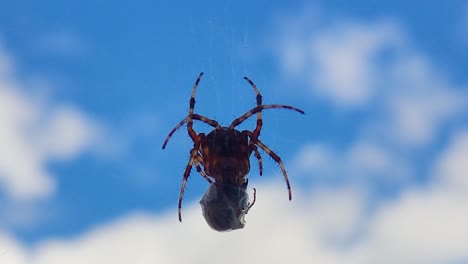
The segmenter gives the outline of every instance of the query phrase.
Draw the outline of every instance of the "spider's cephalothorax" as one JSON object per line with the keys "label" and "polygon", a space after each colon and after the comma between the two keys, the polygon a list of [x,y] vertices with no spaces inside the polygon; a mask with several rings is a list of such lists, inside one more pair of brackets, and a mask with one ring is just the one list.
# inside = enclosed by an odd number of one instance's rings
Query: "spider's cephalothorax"
{"label": "spider's cephalothorax", "polygon": [[[217,183],[218,189],[225,193],[224,188],[227,186],[236,186],[240,189],[245,186],[247,181],[246,177],[250,169],[250,157],[253,152],[258,161],[261,176],[262,174],[262,159],[257,147],[259,147],[264,151],[278,163],[285,179],[289,195],[289,201],[292,198],[290,185],[287,174],[280,157],[258,139],[263,124],[261,112],[266,109],[280,108],[292,110],[304,114],[303,111],[294,107],[285,105],[263,105],[261,95],[254,83],[246,77],[243,78],[248,81],[256,93],[256,106],[235,120],[227,127],[221,127],[217,121],[194,113],[196,89],[203,74],[203,71],[199,75],[194,85],[189,105],[189,115],[177,124],[169,134],[163,144],[163,150],[174,132],[186,123],[188,134],[193,141],[194,145],[190,152],[190,157],[184,173],[179,198],[178,208],[179,220],[181,222],[181,206],[186,183],[193,165],[210,184],[213,184],[213,179]],[[258,115],[257,116],[256,128],[252,131],[247,130],[239,131],[234,128],[254,114]],[[193,128],[193,120],[199,120],[215,128],[207,135],[203,133],[197,134]]]}

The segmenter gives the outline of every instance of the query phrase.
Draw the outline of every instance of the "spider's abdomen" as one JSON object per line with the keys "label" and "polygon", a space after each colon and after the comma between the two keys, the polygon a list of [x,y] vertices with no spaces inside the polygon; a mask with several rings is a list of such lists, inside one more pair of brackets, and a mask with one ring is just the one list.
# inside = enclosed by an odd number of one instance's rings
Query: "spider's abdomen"
{"label": "spider's abdomen", "polygon": [[205,169],[209,175],[220,181],[238,185],[244,182],[244,177],[246,176],[250,169],[248,138],[246,135],[237,130],[225,127],[211,131],[206,137],[206,145],[202,146],[203,157],[209,157],[209,159],[204,161]]}

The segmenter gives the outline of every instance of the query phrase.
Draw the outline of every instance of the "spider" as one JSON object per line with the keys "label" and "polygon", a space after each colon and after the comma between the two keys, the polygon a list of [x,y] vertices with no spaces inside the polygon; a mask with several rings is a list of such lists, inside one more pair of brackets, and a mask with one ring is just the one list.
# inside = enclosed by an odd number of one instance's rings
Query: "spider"
{"label": "spider", "polygon": [[[189,103],[189,114],[172,129],[163,143],[162,149],[164,149],[172,135],[181,127],[186,123],[188,133],[194,144],[193,148],[190,151],[190,157],[188,163],[184,172],[178,202],[178,213],[179,221],[182,221],[181,211],[184,192],[185,188],[192,166],[195,166],[197,172],[211,184],[214,181],[219,184],[228,184],[234,186],[246,186],[247,175],[250,170],[250,157],[253,152],[258,161],[259,169],[259,174],[262,175],[262,159],[257,147],[259,147],[278,163],[285,179],[290,200],[292,199],[292,195],[290,183],[282,161],[280,157],[262,142],[259,139],[263,123],[261,111],[268,109],[289,109],[304,114],[304,111],[292,106],[274,104],[262,105],[262,96],[256,86],[249,78],[243,77],[250,85],[256,94],[256,107],[253,108],[234,120],[229,126],[221,126],[217,121],[198,114],[194,114],[195,100],[195,96],[198,85],[204,73],[201,72],[195,82]],[[252,131],[246,130],[240,131],[234,128],[256,113],[256,128]],[[193,120],[201,121],[215,128],[206,135],[202,133],[197,134],[193,128]]]}

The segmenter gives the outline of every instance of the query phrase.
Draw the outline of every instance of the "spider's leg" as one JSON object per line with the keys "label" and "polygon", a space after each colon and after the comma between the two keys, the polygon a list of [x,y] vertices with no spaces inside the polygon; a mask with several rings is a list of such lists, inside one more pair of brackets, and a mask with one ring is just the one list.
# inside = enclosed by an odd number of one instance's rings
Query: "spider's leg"
{"label": "spider's leg", "polygon": [[197,120],[201,121],[217,129],[221,129],[221,127],[217,121],[206,117],[201,115],[196,114],[192,114],[190,119]]}
{"label": "spider's leg", "polygon": [[252,202],[245,211],[245,214],[247,214],[251,208],[252,208],[256,201],[256,188],[253,188],[253,200]]}
{"label": "spider's leg", "polygon": [[299,112],[299,113],[304,114],[304,111],[301,110],[292,106],[284,105],[273,104],[271,105],[261,105],[254,108],[250,110],[243,115],[233,121],[229,127],[229,128],[233,129],[251,116],[266,109],[287,109]]}
{"label": "spider's leg", "polygon": [[285,179],[288,191],[289,196],[289,200],[293,199],[292,198],[292,193],[290,183],[284,166],[282,161],[280,157],[263,143],[257,138],[253,137],[253,136],[252,132],[248,131],[244,131],[249,134],[250,137],[252,142],[258,146],[264,151],[278,163]]}
{"label": "spider's leg", "polygon": [[190,117],[186,117],[186,118],[179,122],[170,132],[166,138],[163,144],[162,149],[166,149],[165,148],[169,140],[176,131],[187,122]]}
{"label": "spider's leg", "polygon": [[[187,123],[194,120],[198,120],[216,128],[221,128],[221,127],[217,121],[208,118],[197,114],[191,114],[178,123],[170,132],[167,137],[163,144],[162,148],[164,149],[166,146],[169,140],[176,131],[186,123]],[[189,133],[189,134],[193,141],[195,141],[197,137],[195,131],[194,132],[192,128],[193,135]]]}
{"label": "spider's leg", "polygon": [[[197,88],[202,76],[203,76],[203,72],[201,72],[196,80],[194,85],[192,91],[191,97],[189,103],[189,115],[187,116],[191,116],[193,114],[195,105],[195,96]],[[195,137],[196,139],[196,133],[193,129],[193,119],[189,119],[187,123],[187,130],[190,137],[191,137],[193,141]]]}
{"label": "spider's leg", "polygon": [[197,78],[193,87],[191,96],[189,104],[189,115],[193,113],[195,105],[195,96],[198,85],[203,75],[203,72],[201,72]]}
{"label": "spider's leg", "polygon": [[184,123],[188,122],[187,127],[189,135],[192,139],[193,140],[195,140],[196,136],[195,130],[194,132],[192,128],[193,122],[193,121],[190,117],[193,113],[195,105],[195,96],[197,88],[202,76],[203,76],[203,72],[201,72],[197,78],[194,85],[192,90],[192,94],[189,103],[189,115],[183,120],[177,124],[169,134],[163,144],[162,148],[164,149],[168,141],[175,131],[181,127]]}
{"label": "spider's leg", "polygon": [[194,143],[194,147],[190,152],[190,158],[187,165],[184,173],[178,202],[178,213],[179,221],[182,222],[181,210],[182,206],[183,194],[184,194],[185,186],[190,175],[190,172],[193,164],[196,159],[196,155],[198,155],[198,150],[200,146],[201,141],[197,138]]}
{"label": "spider's leg", "polygon": [[[248,77],[244,77],[245,81],[246,79],[254,90],[256,94],[256,103],[257,107],[262,105],[262,96],[254,83]],[[260,134],[263,123],[262,119],[262,115],[261,111],[259,112],[257,112],[257,121],[255,130],[253,131],[254,135],[258,137]]]}
{"label": "spider's leg", "polygon": [[[260,154],[256,145],[252,143],[252,144],[249,145],[250,153],[253,151],[256,158],[257,158],[259,166],[259,172],[260,176],[262,176],[263,168],[262,163],[262,159]],[[249,155],[250,157],[250,154]]]}
{"label": "spider's leg", "polygon": [[194,164],[198,173],[211,184],[212,182],[212,181],[204,171],[201,167],[200,165],[203,165],[203,158],[198,154],[197,154],[194,161]]}
{"label": "spider's leg", "polygon": [[194,162],[194,166],[195,166],[198,173],[206,180],[211,184],[213,182],[206,174],[201,168],[199,163],[198,162]]}

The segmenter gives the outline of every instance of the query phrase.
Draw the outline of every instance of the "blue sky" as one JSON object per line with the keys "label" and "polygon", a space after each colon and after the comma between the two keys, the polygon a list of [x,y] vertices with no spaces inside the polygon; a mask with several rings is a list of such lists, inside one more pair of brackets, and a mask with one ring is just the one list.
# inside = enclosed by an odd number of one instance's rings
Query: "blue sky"
{"label": "blue sky", "polygon": [[[135,263],[135,255],[141,263],[169,263],[203,262],[210,255],[197,247],[213,248],[222,257],[237,250],[245,252],[245,258],[265,262],[269,259],[301,262],[350,263],[463,263],[467,262],[468,213],[467,209],[468,171],[464,161],[468,147],[467,89],[468,5],[462,1],[416,3],[405,1],[325,1],[317,3],[272,1],[227,1],[186,3],[142,1],[130,3],[83,1],[72,3],[57,1],[9,1],[0,8],[0,223],[0,263],[91,263],[97,259],[115,263]],[[287,202],[287,190],[278,166],[264,153],[264,176],[259,178],[256,160],[252,160],[249,186],[257,188],[257,203],[248,215],[246,229],[227,233],[217,234],[204,223],[198,203],[208,185],[194,170],[185,193],[182,224],[177,222],[177,201],[183,171],[188,159],[191,142],[183,128],[175,134],[164,151],[160,147],[171,128],[186,116],[192,86],[200,71],[205,71],[197,92],[196,112],[227,124],[255,105],[255,94],[242,77],[247,76],[258,85],[265,104],[289,104],[305,110],[306,116],[284,110],[266,110],[261,140],[282,156],[293,188],[293,202]],[[241,124],[240,129],[253,129],[254,119]],[[210,132],[208,125],[196,124],[196,131]],[[178,247],[188,247],[184,254],[177,253]],[[282,248],[275,241],[280,239],[288,246]]]}

